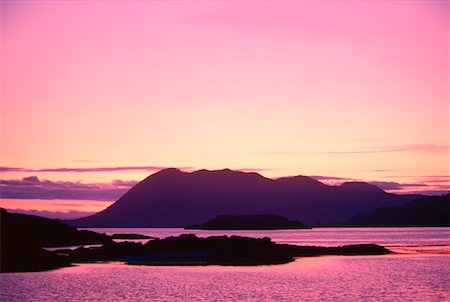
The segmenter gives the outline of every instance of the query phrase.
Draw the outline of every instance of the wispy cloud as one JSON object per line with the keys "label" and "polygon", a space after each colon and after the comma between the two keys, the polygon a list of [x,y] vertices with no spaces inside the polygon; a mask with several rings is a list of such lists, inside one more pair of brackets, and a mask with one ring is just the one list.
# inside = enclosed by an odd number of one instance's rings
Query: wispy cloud
{"label": "wispy cloud", "polygon": [[[86,200],[113,201],[119,198],[139,182],[134,180],[114,180],[109,183],[88,183],[61,181],[40,180],[37,176],[28,176],[19,180],[15,179],[4,180],[0,180],[0,198],[17,199],[50,199],[73,200]],[[375,185],[388,192],[405,193],[420,192],[426,194],[430,194],[444,192],[450,190],[450,178],[444,175],[432,177],[412,178],[409,182],[390,181],[366,181],[369,183]],[[359,179],[333,176],[314,175],[309,177],[311,177],[329,185],[339,185],[345,182],[354,181],[363,181]]]}
{"label": "wispy cloud", "polygon": [[71,162],[78,163],[86,163],[90,164],[94,163],[98,163],[98,161],[89,160],[81,159],[73,159],[75,160],[71,160]]}
{"label": "wispy cloud", "polygon": [[413,152],[430,153],[449,152],[449,145],[427,144],[412,144],[408,145],[395,146],[387,148],[358,150],[337,151],[311,152],[314,154],[360,154],[379,153],[383,153],[406,152]]}
{"label": "wispy cloud", "polygon": [[403,190],[408,188],[423,187],[427,187],[428,185],[421,183],[402,183],[391,181],[371,181],[367,183],[369,183],[378,187],[384,190]]}
{"label": "wispy cloud", "polygon": [[14,209],[8,209],[8,212],[13,213],[18,213],[23,214],[32,215],[49,218],[54,219],[75,219],[88,216],[94,214],[95,214],[95,212],[73,211],[46,211],[34,210]]}
{"label": "wispy cloud", "polygon": [[235,168],[237,169],[232,169],[232,170],[244,172],[254,172],[258,173],[260,172],[273,171],[277,169],[265,168]]}
{"label": "wispy cloud", "polygon": [[[414,194],[435,195],[439,195],[446,193],[450,191],[450,187],[449,178],[444,177],[438,178],[440,179],[430,177],[426,179],[420,179],[412,178],[410,182],[384,181],[364,181],[370,184],[374,185],[388,192],[404,194]],[[314,175],[309,177],[311,177],[322,182],[326,184],[335,186],[340,185],[345,182],[359,181],[363,181],[365,180],[358,179],[341,177],[329,176]]]}
{"label": "wispy cloud", "polygon": [[331,180],[336,181],[346,181],[353,180],[353,179],[341,177],[329,176],[311,175],[313,176],[308,176],[310,177],[320,181],[327,181]]}
{"label": "wispy cloud", "polygon": [[86,184],[78,182],[67,182],[61,181],[39,180],[35,175],[18,180],[0,180],[0,198],[23,199],[47,199],[100,200],[110,201],[118,199],[138,181],[124,181],[116,180],[110,183]]}
{"label": "wispy cloud", "polygon": [[257,152],[257,153],[277,155],[296,155],[300,154],[323,155],[346,155],[369,154],[384,153],[407,152],[434,153],[450,152],[450,145],[434,144],[410,144],[408,145],[402,145],[383,148],[356,149],[350,150],[334,150],[318,151],[296,150],[281,150],[269,151]]}
{"label": "wispy cloud", "polygon": [[[162,170],[168,168],[164,166],[120,166],[116,167],[82,167],[84,168],[77,167],[73,167],[69,168],[65,167],[57,168],[50,168],[34,169],[19,167],[0,167],[0,172],[25,172],[29,173],[52,172],[72,172],[76,173],[93,172],[103,172],[126,171],[131,171],[135,170],[146,171],[155,171]],[[189,169],[192,167],[180,167],[180,169]]]}

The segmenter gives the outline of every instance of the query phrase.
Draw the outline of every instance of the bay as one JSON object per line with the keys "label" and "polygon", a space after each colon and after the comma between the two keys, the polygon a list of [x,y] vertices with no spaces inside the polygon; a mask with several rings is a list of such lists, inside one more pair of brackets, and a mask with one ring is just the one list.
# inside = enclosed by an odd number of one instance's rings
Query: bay
{"label": "bay", "polygon": [[109,234],[118,233],[138,233],[160,238],[187,233],[193,233],[201,237],[217,235],[238,235],[254,237],[271,237],[275,242],[303,245],[333,246],[362,243],[376,243],[393,250],[397,254],[378,256],[332,256],[299,258],[294,262],[282,265],[243,267],[208,266],[204,267],[172,267],[128,266],[118,262],[83,264],[51,271],[31,273],[5,273],[0,275],[1,301],[206,301],[450,301],[450,280],[450,228],[319,228],[311,230],[241,231],[213,231],[170,229],[109,229],[92,229]]}

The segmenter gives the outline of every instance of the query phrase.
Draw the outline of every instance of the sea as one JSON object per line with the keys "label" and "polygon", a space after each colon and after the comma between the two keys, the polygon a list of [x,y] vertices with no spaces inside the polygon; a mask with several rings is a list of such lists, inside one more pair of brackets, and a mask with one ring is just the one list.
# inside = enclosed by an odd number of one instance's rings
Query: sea
{"label": "sea", "polygon": [[137,233],[159,238],[184,234],[195,234],[200,237],[223,235],[235,235],[259,238],[268,237],[278,243],[319,246],[337,246],[351,244],[372,243],[384,246],[396,253],[382,256],[326,256],[297,258],[295,262],[281,265],[268,265],[248,267],[224,266],[131,266],[118,262],[87,263],[45,272],[21,273],[0,273],[0,301],[278,301],[418,301],[450,301],[450,228],[400,228],[318,228],[307,230],[241,231],[221,231],[187,230],[176,228],[97,228],[89,230],[107,234],[122,233]]}

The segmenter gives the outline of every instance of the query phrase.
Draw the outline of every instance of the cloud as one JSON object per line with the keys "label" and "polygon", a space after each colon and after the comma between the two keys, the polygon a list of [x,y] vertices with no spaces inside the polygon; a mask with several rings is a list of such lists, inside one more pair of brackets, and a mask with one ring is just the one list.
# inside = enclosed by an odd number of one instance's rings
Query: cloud
{"label": "cloud", "polygon": [[422,183],[401,183],[390,181],[371,181],[367,183],[369,183],[378,187],[384,190],[403,190],[407,188],[416,187],[427,187],[427,185]]}
{"label": "cloud", "polygon": [[[139,182],[134,180],[115,180],[109,183],[88,183],[61,181],[40,180],[37,176],[28,176],[18,180],[0,180],[0,198],[19,199],[51,199],[74,200],[84,200],[113,201],[119,198]],[[440,193],[450,190],[449,177],[444,175],[424,177],[421,179],[415,179],[407,183],[402,183],[394,181],[366,181],[386,191],[393,191],[396,193],[418,193],[422,192],[426,194]],[[339,185],[345,182],[354,181],[363,181],[359,179],[331,176],[314,175],[309,176],[328,185]]]}
{"label": "cloud", "polygon": [[336,151],[332,150],[326,151],[321,151],[283,150],[273,151],[257,152],[259,153],[277,155],[296,155],[300,154],[323,155],[344,155],[367,154],[387,153],[404,152],[436,153],[449,152],[450,150],[450,146],[441,144],[411,144],[407,145],[403,145],[395,146],[384,148],[362,149],[358,150],[340,150]]}
{"label": "cloud", "polygon": [[34,210],[12,209],[8,209],[7,211],[11,213],[18,213],[23,214],[32,215],[49,218],[52,219],[75,219],[84,217],[95,214],[96,212],[71,211],[64,212],[62,211],[46,211]]}
{"label": "cloud", "polygon": [[86,200],[102,200],[107,201],[116,200],[129,190],[138,181],[114,181],[109,183],[86,184],[78,182],[66,182],[60,181],[40,180],[35,176],[24,177],[22,180],[0,180],[0,198],[23,199],[63,199]]}
{"label": "cloud", "polygon": [[113,185],[117,187],[131,187],[137,184],[140,181],[130,180],[114,180],[110,183]]}
{"label": "cloud", "polygon": [[260,172],[273,171],[277,169],[267,168],[235,168],[237,169],[232,169],[233,171],[250,172],[254,172],[258,173]]}
{"label": "cloud", "polygon": [[39,177],[33,176],[29,176],[31,177],[26,177],[21,180],[28,182],[33,182],[37,183],[40,182],[38,178]]}
{"label": "cloud", "polygon": [[450,175],[441,175],[437,176],[429,176],[426,178],[422,180],[424,183],[445,183],[450,186]]}
{"label": "cloud", "polygon": [[314,152],[312,154],[361,154],[382,153],[405,152],[413,152],[430,153],[449,152],[449,145],[429,144],[412,144],[408,145],[395,146],[387,148],[373,149],[360,150],[338,151]]}
{"label": "cloud", "polygon": [[74,159],[76,160],[71,160],[71,162],[78,163],[98,163],[98,161],[89,160],[79,159]]}
{"label": "cloud", "polygon": [[313,176],[308,176],[310,177],[320,181],[324,180],[326,181],[331,180],[344,181],[348,181],[353,179],[351,179],[342,177],[328,176],[312,175]]}
{"label": "cloud", "polygon": [[[450,185],[448,182],[448,178],[443,177],[441,182],[432,180],[428,181],[424,181],[416,179],[412,182],[402,183],[394,181],[364,181],[370,184],[374,185],[385,191],[391,192],[399,194],[413,194],[436,195],[440,195],[450,190]],[[331,176],[327,176],[316,175],[312,176],[309,176],[324,183],[328,185],[335,186],[339,185],[345,182],[362,181],[365,180]]]}
{"label": "cloud", "polygon": [[[75,167],[69,168],[65,167],[57,168],[53,168],[33,169],[18,167],[0,167],[0,172],[25,172],[29,173],[48,172],[72,172],[76,173],[93,172],[104,172],[127,171],[132,171],[136,170],[145,171],[154,171],[163,170],[169,167],[155,166],[120,166],[118,167],[99,167],[79,168]],[[180,167],[180,169],[189,169],[192,167]]]}

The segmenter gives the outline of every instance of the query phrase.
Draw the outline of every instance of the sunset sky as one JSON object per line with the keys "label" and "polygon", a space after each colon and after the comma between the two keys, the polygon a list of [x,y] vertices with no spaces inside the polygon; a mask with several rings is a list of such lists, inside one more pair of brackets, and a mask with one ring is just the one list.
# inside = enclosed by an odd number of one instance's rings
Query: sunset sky
{"label": "sunset sky", "polygon": [[2,197],[0,205],[6,208],[47,211],[98,211],[111,203],[137,181],[165,167],[178,167],[185,170],[226,168],[258,172],[267,177],[308,175],[330,184],[338,184],[349,179],[372,182],[391,192],[413,192],[440,193],[450,190],[449,137],[449,1],[404,1],[57,1],[1,1],[1,39],[0,170]]}

